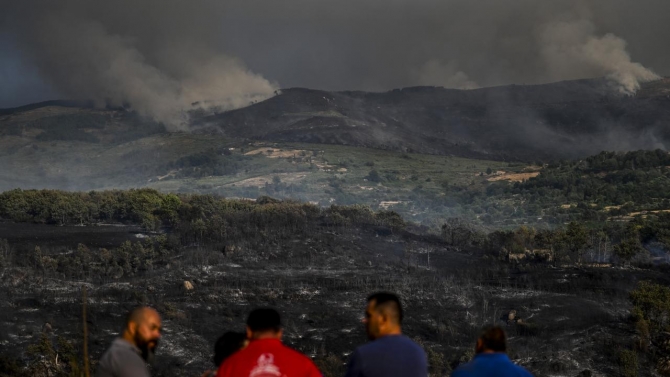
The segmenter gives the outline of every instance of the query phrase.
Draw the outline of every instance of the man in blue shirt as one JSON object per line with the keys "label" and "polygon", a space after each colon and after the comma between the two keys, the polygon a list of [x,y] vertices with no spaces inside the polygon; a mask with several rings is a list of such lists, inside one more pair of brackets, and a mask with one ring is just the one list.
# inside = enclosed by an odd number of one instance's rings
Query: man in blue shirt
{"label": "man in blue shirt", "polygon": [[506,354],[507,346],[506,334],[502,328],[495,326],[485,328],[477,341],[476,348],[476,354],[472,361],[464,365],[460,366],[452,372],[451,377],[477,377],[481,376],[492,377],[534,377],[527,370],[514,364]]}
{"label": "man in blue shirt", "polygon": [[368,337],[372,341],[356,349],[350,359],[347,369],[346,377],[427,377],[428,373],[427,358],[423,349],[407,337],[402,334],[401,326],[403,315],[402,308],[399,298],[394,294],[381,292],[369,296],[364,321]]}

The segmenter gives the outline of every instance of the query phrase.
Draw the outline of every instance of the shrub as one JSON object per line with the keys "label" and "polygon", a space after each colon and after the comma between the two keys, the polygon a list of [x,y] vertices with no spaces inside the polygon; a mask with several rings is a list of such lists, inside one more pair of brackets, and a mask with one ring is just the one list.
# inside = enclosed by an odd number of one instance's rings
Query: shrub
{"label": "shrub", "polygon": [[638,361],[637,352],[630,350],[622,350],[619,354],[618,364],[619,364],[621,376],[626,377],[637,377],[638,373]]}

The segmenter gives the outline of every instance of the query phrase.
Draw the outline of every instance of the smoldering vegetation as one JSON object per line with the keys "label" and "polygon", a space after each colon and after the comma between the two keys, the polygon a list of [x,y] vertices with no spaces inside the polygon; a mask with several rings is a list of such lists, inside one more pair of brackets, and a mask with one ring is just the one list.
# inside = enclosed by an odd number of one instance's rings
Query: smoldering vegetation
{"label": "smoldering vegetation", "polygon": [[[538,245],[548,238],[522,229],[508,233],[482,234],[452,220],[438,233],[431,233],[407,223],[391,211],[374,212],[363,206],[319,208],[313,205],[262,198],[256,202],[221,199],[209,196],[161,194],[150,189],[86,194],[45,191],[20,191],[2,194],[2,219],[20,222],[35,236],[29,240],[17,235],[10,224],[0,224],[0,255],[3,311],[0,341],[4,373],[37,375],[78,373],[81,369],[81,288],[87,287],[90,349],[93,365],[118,330],[125,312],[136,304],[152,304],[165,316],[165,334],[154,372],[158,375],[194,375],[208,367],[212,344],[220,332],[241,328],[246,314],[255,305],[273,305],[285,312],[287,343],[313,357],[327,376],[341,375],[348,354],[365,339],[359,320],[367,293],[381,289],[399,292],[407,306],[406,333],[420,342],[429,355],[432,375],[440,376],[472,357],[473,340],[480,326],[491,323],[502,324],[510,334],[512,358],[540,376],[562,374],[647,375],[652,368],[662,370],[666,351],[661,345],[664,320],[667,277],[665,269],[622,258],[614,260],[615,268],[586,263],[591,248],[586,232],[572,226],[555,233],[562,238],[551,247],[557,252],[549,258]],[[71,225],[94,238],[111,240],[115,245],[87,245],[69,235]],[[51,239],[52,232],[63,232],[59,243]],[[520,248],[527,258],[512,258]]]}
{"label": "smoldering vegetation", "polygon": [[667,129],[663,126],[667,121],[668,79],[658,80],[646,85],[633,97],[618,94],[605,79],[561,82],[534,86],[519,85],[463,91],[431,87],[404,88],[382,93],[352,92],[329,92],[296,88],[283,91],[281,95],[243,109],[210,116],[196,122],[229,137],[244,137],[272,141],[342,144],[402,151],[518,161],[545,161],[561,158],[579,158],[605,150],[623,151],[664,148],[668,141]]}

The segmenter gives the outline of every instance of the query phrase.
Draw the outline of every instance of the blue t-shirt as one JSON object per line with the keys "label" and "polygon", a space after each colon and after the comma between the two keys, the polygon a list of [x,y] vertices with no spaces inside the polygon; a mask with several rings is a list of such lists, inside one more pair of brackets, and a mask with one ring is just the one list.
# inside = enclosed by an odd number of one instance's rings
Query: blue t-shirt
{"label": "blue t-shirt", "polygon": [[356,349],[350,359],[347,370],[346,377],[426,377],[428,374],[427,357],[423,349],[418,345],[407,337],[402,335],[392,335],[382,337]]}
{"label": "blue t-shirt", "polygon": [[475,356],[473,360],[466,364],[460,366],[452,372],[451,377],[478,377],[482,376],[491,377],[533,377],[533,375],[523,368],[514,364],[505,353],[483,353]]}

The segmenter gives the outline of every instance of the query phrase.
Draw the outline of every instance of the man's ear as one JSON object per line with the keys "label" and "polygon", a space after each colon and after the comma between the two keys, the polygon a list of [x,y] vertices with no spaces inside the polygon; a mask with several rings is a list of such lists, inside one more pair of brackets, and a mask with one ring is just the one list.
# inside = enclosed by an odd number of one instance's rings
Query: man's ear
{"label": "man's ear", "polygon": [[251,340],[253,337],[253,332],[247,325],[246,329],[246,333],[247,339]]}
{"label": "man's ear", "polygon": [[283,328],[279,330],[277,334],[277,338],[281,340],[283,336]]}
{"label": "man's ear", "polygon": [[391,318],[388,313],[384,310],[383,310],[376,314],[379,316],[379,321],[380,325],[386,325],[391,323]]}
{"label": "man's ear", "polygon": [[132,336],[133,336],[137,333],[137,329],[138,325],[136,322],[132,321],[130,321],[127,326],[126,331]]}

